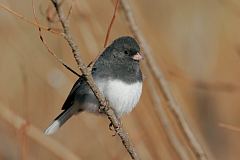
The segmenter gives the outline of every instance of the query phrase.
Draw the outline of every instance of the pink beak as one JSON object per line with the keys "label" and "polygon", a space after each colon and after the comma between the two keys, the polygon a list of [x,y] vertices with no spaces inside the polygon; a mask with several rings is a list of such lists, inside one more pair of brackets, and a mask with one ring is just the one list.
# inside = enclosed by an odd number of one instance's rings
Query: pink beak
{"label": "pink beak", "polygon": [[138,51],[137,54],[135,54],[132,58],[135,60],[139,61],[143,59],[144,58]]}

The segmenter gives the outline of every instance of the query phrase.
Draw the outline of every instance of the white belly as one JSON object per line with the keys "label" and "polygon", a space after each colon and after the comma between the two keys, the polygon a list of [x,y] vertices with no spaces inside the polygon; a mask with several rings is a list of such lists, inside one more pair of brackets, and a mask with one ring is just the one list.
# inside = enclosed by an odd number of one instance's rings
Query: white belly
{"label": "white belly", "polygon": [[102,89],[103,92],[106,97],[109,101],[112,108],[114,109],[118,116],[119,117],[126,113],[129,113],[135,107],[139,100],[142,92],[142,84],[141,82],[137,82],[132,84],[128,84],[122,81],[118,80],[110,80]]}

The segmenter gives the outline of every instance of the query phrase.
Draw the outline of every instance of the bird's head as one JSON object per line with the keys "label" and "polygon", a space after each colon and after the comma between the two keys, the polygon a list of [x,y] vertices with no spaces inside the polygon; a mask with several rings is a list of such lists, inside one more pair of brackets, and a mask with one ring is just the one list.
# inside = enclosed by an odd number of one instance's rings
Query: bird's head
{"label": "bird's head", "polygon": [[137,42],[134,38],[127,36],[123,36],[113,41],[113,43],[109,46],[112,47],[116,52],[113,53],[115,57],[117,57],[123,59],[130,59],[130,58],[135,61],[139,61],[143,59],[143,55],[140,52],[140,48]]}

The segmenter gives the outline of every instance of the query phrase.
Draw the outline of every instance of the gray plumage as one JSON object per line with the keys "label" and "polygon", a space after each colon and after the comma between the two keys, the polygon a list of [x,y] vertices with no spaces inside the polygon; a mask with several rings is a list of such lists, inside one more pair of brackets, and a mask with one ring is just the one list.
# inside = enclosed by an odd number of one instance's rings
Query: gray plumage
{"label": "gray plumage", "polygon": [[[125,36],[127,37],[121,37],[112,42],[112,44],[108,47],[104,51],[93,66],[92,75],[97,85],[100,90],[109,101],[115,112],[118,117],[121,117],[122,115],[131,111],[138,101],[140,97],[142,89],[142,75],[139,64],[139,59],[134,59],[133,57],[140,53],[140,48],[136,41],[131,37]],[[73,87],[68,96],[62,108],[63,111],[53,122],[45,131],[45,134],[52,134],[60,127],[73,115],[79,112],[84,111],[98,113],[99,104],[93,93],[89,87],[84,79],[84,77],[80,77],[76,82]]]}

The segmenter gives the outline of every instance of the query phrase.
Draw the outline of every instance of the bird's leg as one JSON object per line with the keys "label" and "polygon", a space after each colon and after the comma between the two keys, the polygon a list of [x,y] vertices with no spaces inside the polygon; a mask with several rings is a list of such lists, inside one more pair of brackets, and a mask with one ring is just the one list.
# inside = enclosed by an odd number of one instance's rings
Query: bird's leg
{"label": "bird's leg", "polygon": [[112,122],[110,122],[109,126],[109,130],[112,131],[114,130],[114,127]]}
{"label": "bird's leg", "polygon": [[[122,127],[122,124],[120,119],[121,118],[117,116],[116,119],[117,117],[118,126],[115,128],[112,122],[110,122],[109,127],[108,125],[110,131],[114,131],[115,129],[115,133],[111,136],[116,136],[117,133],[120,127],[121,125]],[[109,110],[109,103],[107,99],[105,99],[105,101],[101,103],[99,109],[99,113],[103,113]]]}
{"label": "bird's leg", "polygon": [[99,113],[104,113],[104,112],[109,110],[109,103],[107,99],[105,99],[105,101],[101,103],[100,102]]}

